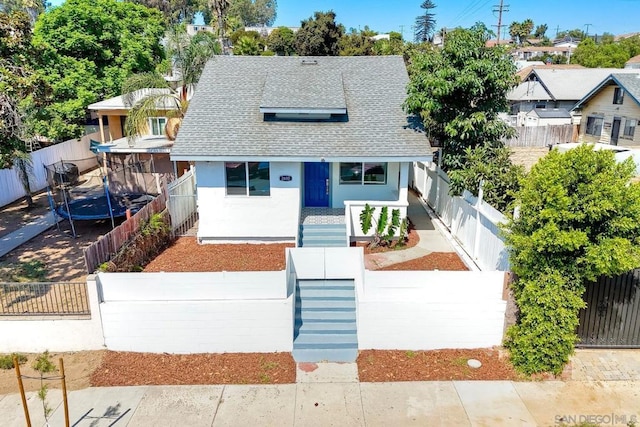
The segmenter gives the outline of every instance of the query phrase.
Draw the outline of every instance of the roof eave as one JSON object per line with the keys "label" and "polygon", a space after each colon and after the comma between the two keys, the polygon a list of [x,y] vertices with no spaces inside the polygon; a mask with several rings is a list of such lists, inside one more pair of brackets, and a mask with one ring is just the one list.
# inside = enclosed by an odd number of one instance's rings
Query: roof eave
{"label": "roof eave", "polygon": [[260,161],[273,162],[326,162],[330,163],[337,162],[403,162],[426,161],[432,161],[433,154],[427,154],[411,156],[399,156],[395,157],[387,156],[327,156],[323,157],[311,156],[238,156],[229,155],[227,156],[213,155],[198,155],[176,154],[171,154],[171,161],[196,161],[208,162],[231,161],[245,161],[256,162]]}

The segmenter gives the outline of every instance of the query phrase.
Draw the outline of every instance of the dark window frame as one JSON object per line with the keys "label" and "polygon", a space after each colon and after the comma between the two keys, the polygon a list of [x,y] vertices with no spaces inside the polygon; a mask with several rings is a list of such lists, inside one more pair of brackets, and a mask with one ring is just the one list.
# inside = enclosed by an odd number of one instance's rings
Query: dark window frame
{"label": "dark window frame", "polygon": [[[604,118],[600,116],[588,116],[587,121],[585,127],[585,134],[590,136],[601,137],[602,135],[602,130],[603,126]],[[597,130],[597,133],[593,132]]]}
{"label": "dark window frame", "polygon": [[[388,162],[340,162],[339,167],[339,185],[386,185],[388,180]],[[367,173],[367,172],[377,168],[382,168],[382,174],[378,173]],[[383,179],[379,180],[376,178],[383,174]],[[344,179],[348,177],[344,172],[349,172],[350,174],[348,179]]]}
{"label": "dark window frame", "polygon": [[613,103],[615,105],[622,105],[624,101],[624,89],[620,87],[616,87],[614,90]]}
{"label": "dark window frame", "polygon": [[[225,176],[225,195],[233,197],[237,196],[252,197],[266,197],[270,196],[271,183],[270,180],[270,162],[248,162],[224,162]],[[266,189],[258,189],[252,182],[256,183],[257,180],[266,181],[267,184]],[[240,189],[244,190],[241,193]],[[233,174],[229,173],[233,171]]]}

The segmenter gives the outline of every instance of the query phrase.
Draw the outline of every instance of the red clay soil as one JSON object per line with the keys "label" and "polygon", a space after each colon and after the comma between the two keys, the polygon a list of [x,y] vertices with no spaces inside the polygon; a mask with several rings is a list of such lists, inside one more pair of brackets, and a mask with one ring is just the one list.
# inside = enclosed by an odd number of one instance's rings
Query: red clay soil
{"label": "red clay soil", "polygon": [[92,386],[174,385],[245,384],[277,384],[296,383],[296,366],[290,353],[236,353],[214,354],[193,354],[185,355],[120,352],[107,351],[100,366],[92,373],[90,380]]}
{"label": "red clay soil", "polygon": [[[422,381],[475,380],[515,380],[519,378],[517,374],[512,367],[505,352],[497,349],[450,349],[426,351],[396,350],[367,350],[361,351],[357,360],[360,382]],[[476,369],[469,367],[466,362],[470,359],[480,360],[482,366]]]}
{"label": "red clay soil", "polygon": [[357,242],[356,246],[364,248],[364,255],[370,254],[381,253],[390,251],[407,249],[413,247],[417,245],[420,239],[418,234],[412,225],[410,225],[407,241],[401,245],[395,244],[389,247],[383,246],[379,246],[375,248],[371,249],[368,242]]}
{"label": "red clay soil", "polygon": [[456,253],[440,252],[434,252],[423,257],[387,266],[379,269],[388,271],[395,270],[430,270],[453,271],[468,271],[468,269]]}
{"label": "red clay soil", "polygon": [[285,269],[285,248],[295,246],[291,244],[198,244],[195,237],[181,237],[173,244],[147,265],[143,271],[148,272],[197,272],[220,271],[277,271]]}

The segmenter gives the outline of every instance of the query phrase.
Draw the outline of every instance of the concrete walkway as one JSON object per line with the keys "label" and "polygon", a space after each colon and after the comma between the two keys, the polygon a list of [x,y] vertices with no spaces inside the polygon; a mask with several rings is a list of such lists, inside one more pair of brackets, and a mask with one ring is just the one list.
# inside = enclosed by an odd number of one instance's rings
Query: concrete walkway
{"label": "concrete walkway", "polygon": [[[622,381],[597,382],[561,381],[527,382],[492,381],[445,381],[435,382],[361,383],[357,382],[307,383],[271,385],[153,386],[89,388],[68,393],[70,424],[78,427],[125,426],[324,426],[403,426],[407,425],[438,426],[552,426],[563,420],[570,425],[581,422],[590,422],[605,425],[624,425],[633,419],[640,420],[640,382]],[[0,427],[25,426],[19,394],[0,396]],[[50,426],[64,426],[62,399],[60,390],[50,390],[48,400],[54,411],[50,419]],[[43,425],[42,406],[34,393],[28,393],[28,403],[34,427]]]}
{"label": "concrete walkway", "polygon": [[438,219],[432,216],[427,209],[426,204],[422,201],[413,192],[409,192],[409,205],[407,209],[407,215],[411,220],[420,239],[417,245],[411,248],[366,255],[365,258],[365,266],[369,269],[379,269],[390,265],[404,262],[423,257],[434,252],[456,252],[467,266],[471,269],[478,269],[468,256],[453,239]]}
{"label": "concrete walkway", "polygon": [[56,223],[61,221],[61,218],[57,217],[52,211],[33,220],[14,232],[0,236],[0,257],[5,255],[17,247],[25,243],[45,231],[51,227],[56,225]]}

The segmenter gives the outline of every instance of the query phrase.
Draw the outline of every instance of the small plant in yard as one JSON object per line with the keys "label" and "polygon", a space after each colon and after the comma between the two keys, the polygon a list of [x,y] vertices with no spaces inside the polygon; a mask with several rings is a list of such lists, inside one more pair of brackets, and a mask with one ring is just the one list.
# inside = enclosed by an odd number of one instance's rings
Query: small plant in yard
{"label": "small plant in yard", "polygon": [[390,246],[396,236],[396,231],[400,228],[400,235],[397,241],[405,242],[408,227],[406,218],[400,221],[400,209],[393,209],[391,212],[391,217],[389,217],[389,208],[386,206],[381,207],[377,220],[374,216],[375,208],[366,203],[364,208],[360,214],[360,222],[362,231],[365,235],[373,228],[374,233],[368,248],[375,248],[379,246]]}
{"label": "small plant in yard", "polygon": [[42,402],[44,418],[47,425],[48,425],[48,419],[53,409],[48,404],[46,399],[48,392],[48,385],[44,382],[46,378],[45,374],[57,371],[57,367],[51,362],[49,352],[46,351],[37,356],[32,365],[32,368],[40,374],[40,380],[41,386],[37,393],[38,397]]}
{"label": "small plant in yard", "polygon": [[11,353],[13,354],[0,355],[0,369],[8,370],[14,368],[14,364],[13,360],[15,356],[18,360],[18,364],[22,364],[26,363],[27,359],[25,355],[18,353]]}
{"label": "small plant in yard", "polygon": [[261,359],[260,364],[263,371],[263,372],[260,373],[260,381],[263,383],[269,383],[271,382],[271,378],[267,371],[273,370],[279,367],[279,363],[272,361],[266,361],[263,359]]}
{"label": "small plant in yard", "polygon": [[410,359],[413,359],[416,355],[416,353],[415,352],[411,350],[407,350],[405,353],[406,357]]}

